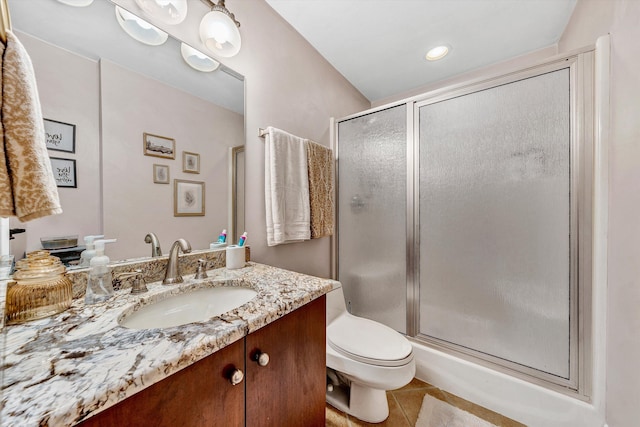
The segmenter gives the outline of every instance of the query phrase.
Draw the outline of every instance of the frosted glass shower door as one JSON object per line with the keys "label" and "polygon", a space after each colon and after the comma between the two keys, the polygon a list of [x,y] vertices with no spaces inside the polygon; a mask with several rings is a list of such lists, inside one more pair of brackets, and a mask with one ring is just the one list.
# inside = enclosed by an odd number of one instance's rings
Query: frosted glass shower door
{"label": "frosted glass shower door", "polygon": [[565,379],[569,379],[570,369],[571,210],[570,187],[571,134],[569,68],[536,76],[419,106],[420,300],[419,333],[437,341],[544,372]]}
{"label": "frosted glass shower door", "polygon": [[378,321],[404,333],[406,329],[406,209],[407,153],[406,105],[395,107],[338,122],[338,279],[343,285],[346,300],[350,310],[353,314]]}

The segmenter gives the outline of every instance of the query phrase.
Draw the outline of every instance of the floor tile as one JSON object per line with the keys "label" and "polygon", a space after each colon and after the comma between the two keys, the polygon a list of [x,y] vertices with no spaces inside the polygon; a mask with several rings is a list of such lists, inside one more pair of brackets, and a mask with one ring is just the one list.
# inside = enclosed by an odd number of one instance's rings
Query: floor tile
{"label": "floor tile", "polygon": [[416,389],[427,388],[431,388],[435,387],[431,385],[416,378],[413,378],[410,383],[403,387],[399,389],[395,390],[392,391],[394,392],[403,391]]}
{"label": "floor tile", "polygon": [[391,393],[387,392],[387,398],[389,405],[389,417],[381,423],[367,423],[349,415],[348,417],[352,427],[412,427],[412,426],[404,415],[404,413]]}
{"label": "floor tile", "polygon": [[384,422],[375,424],[367,423],[334,408],[326,403],[327,427],[414,427],[417,420],[425,394],[430,395],[494,424],[498,427],[526,427],[526,426],[497,413],[472,403],[417,379],[413,379],[408,385],[400,389],[387,392],[387,398],[389,405],[390,415]]}
{"label": "floor tile", "polygon": [[443,400],[453,406],[470,413],[489,422],[490,422],[499,427],[526,427],[525,425],[483,407],[475,404],[445,391],[440,391],[444,396]]}
{"label": "floor tile", "polygon": [[335,408],[328,404],[326,404],[326,427],[350,427],[347,415],[343,412]]}

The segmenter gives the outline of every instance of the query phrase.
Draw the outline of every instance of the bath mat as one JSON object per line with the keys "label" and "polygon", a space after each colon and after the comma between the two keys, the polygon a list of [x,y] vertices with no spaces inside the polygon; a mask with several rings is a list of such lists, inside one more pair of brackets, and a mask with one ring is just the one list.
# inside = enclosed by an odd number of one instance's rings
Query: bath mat
{"label": "bath mat", "polygon": [[417,421],[415,427],[496,427],[495,425],[467,412],[446,403],[427,394],[425,395]]}

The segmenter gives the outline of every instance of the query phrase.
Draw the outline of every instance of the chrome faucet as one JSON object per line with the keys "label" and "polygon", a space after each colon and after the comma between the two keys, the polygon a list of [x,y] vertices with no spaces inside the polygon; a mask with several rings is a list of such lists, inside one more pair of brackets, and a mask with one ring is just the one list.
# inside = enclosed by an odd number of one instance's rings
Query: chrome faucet
{"label": "chrome faucet", "polygon": [[185,253],[191,253],[191,248],[190,243],[183,238],[177,240],[172,244],[169,255],[165,276],[163,281],[163,285],[182,283],[183,279],[179,271],[179,258],[178,254],[180,249]]}
{"label": "chrome faucet", "polygon": [[152,253],[152,257],[157,257],[162,256],[162,251],[157,236],[152,231],[145,236],[145,242],[151,244]]}

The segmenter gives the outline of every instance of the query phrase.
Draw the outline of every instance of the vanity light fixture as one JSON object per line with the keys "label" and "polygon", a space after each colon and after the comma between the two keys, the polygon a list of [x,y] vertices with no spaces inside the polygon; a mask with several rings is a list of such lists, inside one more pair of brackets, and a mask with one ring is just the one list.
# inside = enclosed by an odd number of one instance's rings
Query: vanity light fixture
{"label": "vanity light fixture", "polygon": [[216,4],[211,0],[201,0],[211,7],[211,11],[204,16],[200,24],[200,36],[201,40],[208,49],[220,57],[230,57],[234,56],[239,52],[241,45],[241,36],[239,30],[240,24],[235,18],[234,14],[230,12],[225,6],[225,0],[220,0]]}
{"label": "vanity light fixture", "polygon": [[168,38],[168,34],[142,19],[118,6],[115,6],[115,13],[118,22],[125,32],[133,38],[142,43],[155,46],[165,43]]}
{"label": "vanity light fixture", "polygon": [[181,43],[181,53],[184,60],[188,65],[197,70],[203,72],[210,72],[216,70],[220,65],[220,63],[199,51],[184,43]]}
{"label": "vanity light fixture", "polygon": [[140,7],[145,14],[162,22],[167,24],[174,25],[181,23],[186,18],[188,7],[187,0],[135,0],[136,4]]}
{"label": "vanity light fixture", "polygon": [[58,0],[58,2],[62,3],[69,6],[80,7],[84,7],[88,6],[93,3],[93,0]]}
{"label": "vanity light fixture", "polygon": [[443,58],[449,53],[450,49],[449,47],[445,45],[441,45],[433,48],[428,51],[425,57],[426,59],[430,61],[434,61],[439,60]]}

